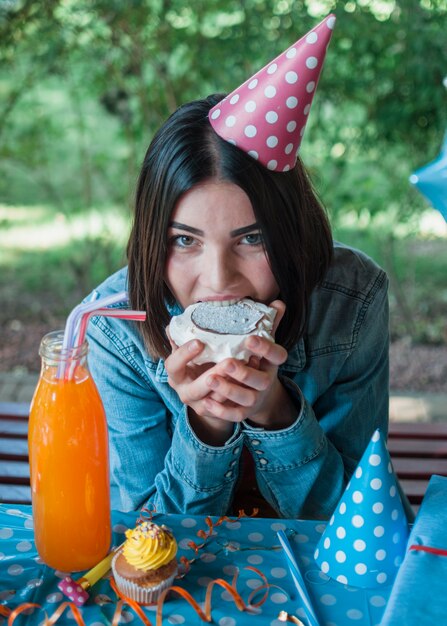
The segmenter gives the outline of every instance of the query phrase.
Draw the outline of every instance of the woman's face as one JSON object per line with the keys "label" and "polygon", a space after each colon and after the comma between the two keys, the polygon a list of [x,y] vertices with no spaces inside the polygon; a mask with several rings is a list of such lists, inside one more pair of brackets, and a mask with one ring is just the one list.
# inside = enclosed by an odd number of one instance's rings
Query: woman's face
{"label": "woman's face", "polygon": [[261,231],[256,221],[250,200],[241,188],[230,182],[209,180],[196,186],[181,197],[172,214],[168,232],[168,249],[165,279],[172,293],[183,308],[198,301],[215,300],[225,301],[247,297],[267,304],[278,297],[279,289],[271,270],[263,247]]}

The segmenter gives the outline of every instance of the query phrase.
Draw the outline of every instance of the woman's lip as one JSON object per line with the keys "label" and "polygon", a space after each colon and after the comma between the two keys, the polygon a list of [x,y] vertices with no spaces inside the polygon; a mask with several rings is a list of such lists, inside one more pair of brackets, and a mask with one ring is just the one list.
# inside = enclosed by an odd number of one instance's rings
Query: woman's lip
{"label": "woman's lip", "polygon": [[216,296],[201,298],[196,301],[199,302],[210,302],[215,301],[219,302],[226,301],[237,301],[242,300],[242,299],[247,296],[236,296],[227,295],[223,296]]}

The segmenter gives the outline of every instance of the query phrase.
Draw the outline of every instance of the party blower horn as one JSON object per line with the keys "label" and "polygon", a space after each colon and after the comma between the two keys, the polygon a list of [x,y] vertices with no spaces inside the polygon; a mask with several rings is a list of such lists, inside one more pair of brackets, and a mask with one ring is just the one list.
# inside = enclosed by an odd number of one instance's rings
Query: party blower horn
{"label": "party blower horn", "polygon": [[106,557],[90,570],[81,577],[75,580],[70,576],[66,576],[58,583],[58,587],[76,606],[81,607],[85,604],[89,597],[87,590],[91,587],[111,569],[111,562],[114,556],[121,546],[119,546],[110,552]]}
{"label": "party blower horn", "polygon": [[382,587],[392,584],[405,553],[409,532],[408,523],[401,499],[397,481],[385,442],[380,431],[376,430],[317,546],[314,557],[322,572],[341,583],[363,588],[373,588]]}

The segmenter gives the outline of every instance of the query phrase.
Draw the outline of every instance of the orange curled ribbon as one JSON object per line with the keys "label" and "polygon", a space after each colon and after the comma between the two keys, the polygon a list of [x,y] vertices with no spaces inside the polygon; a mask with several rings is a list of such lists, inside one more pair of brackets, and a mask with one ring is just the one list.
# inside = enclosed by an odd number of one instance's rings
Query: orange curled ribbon
{"label": "orange curled ribbon", "polygon": [[153,518],[153,517],[157,512],[156,507],[152,503],[148,503],[148,506],[152,508],[144,507],[140,509],[138,520],[137,518],[136,523],[137,525],[142,523],[146,521],[151,522]]}
{"label": "orange curled ribbon", "polygon": [[229,583],[223,579],[219,578],[211,581],[207,586],[205,601],[205,614],[210,618],[206,621],[211,621],[211,616],[212,606],[211,604],[212,592],[215,586],[218,585],[224,588],[232,597],[239,611],[243,611],[248,609],[248,607],[234,586]]}
{"label": "orange curled ribbon", "polygon": [[212,537],[214,529],[220,526],[223,522],[234,523],[238,521],[242,518],[255,517],[260,509],[254,508],[251,515],[247,515],[243,509],[238,511],[238,516],[233,518],[226,516],[222,516],[214,523],[209,515],[205,518],[205,522],[208,527],[208,532],[201,529],[195,534],[204,541],[200,544],[197,544],[193,541],[188,542],[187,546],[191,548],[195,553],[196,558],[199,551],[204,548],[209,538]]}
{"label": "orange curled ribbon", "polygon": [[[238,572],[234,576],[231,584],[221,578],[210,581],[206,589],[205,612],[187,591],[177,586],[172,586],[163,592],[157,602],[156,626],[162,626],[162,617],[163,605],[168,593],[173,592],[177,594],[187,601],[203,621],[210,622],[212,609],[212,590],[215,585],[219,585],[229,592],[240,611],[249,611],[253,608],[260,606],[266,601],[269,589],[278,586],[269,584],[263,573],[255,568],[249,566],[244,569],[250,569],[259,575],[263,581],[263,585],[252,591],[246,603],[242,598],[236,588]],[[40,604],[24,602],[13,610],[4,605],[0,605],[0,615],[8,618],[7,626],[13,626],[16,619],[25,611],[31,608],[36,608],[44,611],[45,616],[42,626],[54,626],[65,611],[70,608],[77,626],[87,626],[78,607],[73,602],[65,601],[49,616]],[[258,509],[253,509],[252,514],[248,516],[244,510],[240,510],[237,517],[222,516],[215,523],[209,516],[204,519],[209,530],[199,530],[196,535],[204,540],[200,545],[192,541],[188,544],[195,552],[195,558],[189,561],[185,556],[180,559],[185,568],[184,576],[190,569],[191,565],[197,557],[200,550],[204,548],[209,540],[213,535],[214,529],[220,526],[223,522],[234,523],[244,517],[255,517],[258,513]],[[142,609],[139,603],[125,596],[118,590],[112,576],[110,583],[112,588],[120,599],[117,603],[112,620],[112,626],[117,626],[122,616],[124,606],[128,605],[136,614],[145,626],[154,626]],[[150,521],[157,510],[153,507],[141,509],[139,521]],[[262,599],[256,603],[252,603],[252,598],[265,588]]]}
{"label": "orange curled ribbon", "polygon": [[167,589],[163,591],[158,600],[157,606],[156,621],[156,626],[162,626],[163,614],[163,607],[166,597],[169,593],[173,592],[177,594],[187,601],[196,612],[202,621],[209,622],[211,621],[211,615],[208,616],[202,609],[195,599],[191,595],[191,594],[182,588],[177,586],[172,586]]}
{"label": "orange curled ribbon", "polygon": [[126,605],[130,606],[138,616],[145,626],[153,626],[152,623],[146,616],[139,605],[131,599],[120,599],[117,603],[114,614],[112,620],[112,626],[117,626],[121,620],[123,610]]}
{"label": "orange curled ribbon", "polygon": [[[251,592],[247,602],[244,601],[236,587],[239,571],[237,571],[233,577],[231,584],[221,578],[214,579],[208,583],[206,590],[204,611],[187,590],[177,586],[170,587],[162,592],[157,603],[156,626],[162,626],[163,612],[164,603],[169,593],[174,592],[186,600],[195,611],[202,621],[207,622],[212,622],[212,593],[215,586],[217,585],[224,588],[231,596],[235,604],[239,611],[245,611],[249,612],[260,606],[267,600],[269,589],[273,588],[277,588],[284,592],[284,590],[278,586],[269,584],[266,577],[259,569],[249,566],[243,569],[251,570],[261,577],[264,583],[262,586]],[[260,601],[252,604],[251,599],[263,589],[266,589]]]}
{"label": "orange curled ribbon", "polygon": [[136,613],[145,626],[153,626],[151,621],[147,617],[141,607],[140,603],[132,599],[125,596],[117,587],[114,579],[111,576],[110,580],[110,584],[112,588],[120,599],[117,604],[112,620],[112,626],[116,626],[119,624],[124,606],[127,605]]}
{"label": "orange curled ribbon", "polygon": [[[78,626],[86,626],[86,625],[78,608],[73,602],[66,602],[62,603],[49,618],[45,610],[45,618],[41,626],[54,626],[66,609],[70,609]],[[37,608],[41,610],[44,608],[40,604],[34,603],[23,603],[9,613],[7,625],[12,626],[19,615],[30,608]]]}
{"label": "orange curled ribbon", "polygon": [[[267,599],[269,594],[269,589],[277,589],[288,595],[286,591],[280,586],[268,583],[267,579],[263,572],[256,568],[251,566],[246,566],[244,569],[250,570],[256,573],[263,580],[263,584],[252,591],[249,596],[247,600],[247,604],[251,607],[257,607],[262,606]],[[263,595],[259,601],[255,602],[252,600],[263,590],[265,590]]]}

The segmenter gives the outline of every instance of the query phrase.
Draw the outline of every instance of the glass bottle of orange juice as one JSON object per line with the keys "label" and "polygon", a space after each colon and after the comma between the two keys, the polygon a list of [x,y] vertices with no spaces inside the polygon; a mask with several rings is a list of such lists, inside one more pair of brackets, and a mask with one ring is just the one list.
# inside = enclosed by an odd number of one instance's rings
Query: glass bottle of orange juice
{"label": "glass bottle of orange juice", "polygon": [[41,374],[31,405],[28,437],[33,517],[36,547],[41,558],[47,565],[64,572],[78,571],[91,568],[107,554],[111,541],[108,450],[108,437],[106,419],[100,396],[89,371],[87,360],[88,345],[85,341],[80,347],[63,349],[63,331],[56,331],[46,335],[42,340],[39,352],[42,360]]}

